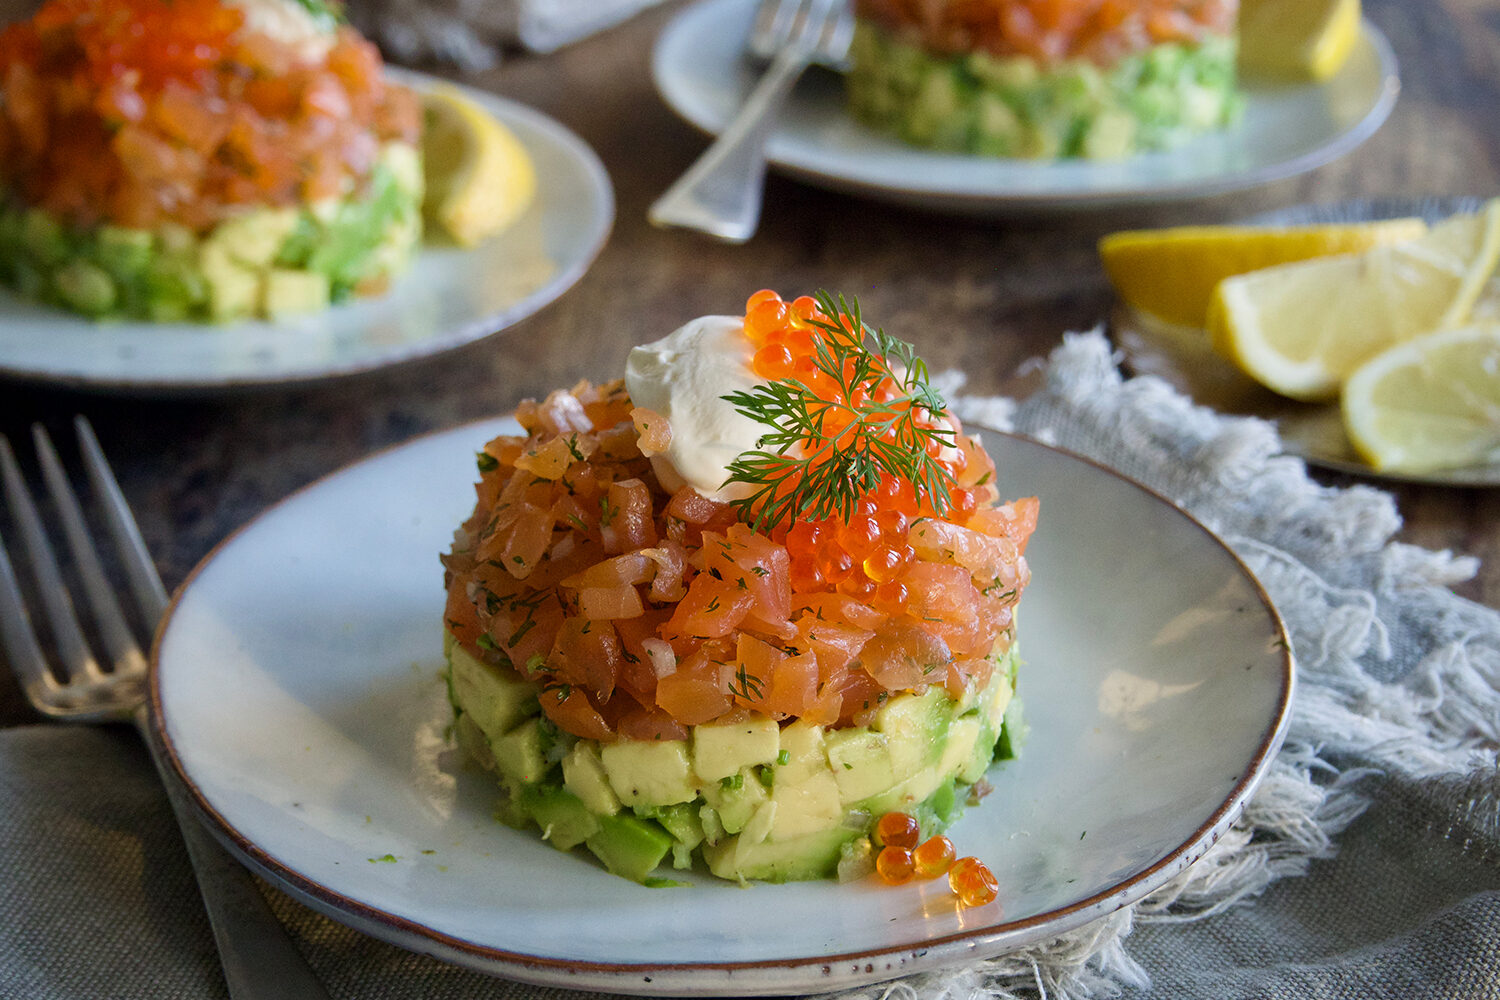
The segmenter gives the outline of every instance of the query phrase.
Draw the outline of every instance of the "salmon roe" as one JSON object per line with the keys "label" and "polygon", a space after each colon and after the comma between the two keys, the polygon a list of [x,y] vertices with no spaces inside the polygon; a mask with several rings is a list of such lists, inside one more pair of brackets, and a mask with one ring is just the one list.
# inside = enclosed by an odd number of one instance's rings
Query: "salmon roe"
{"label": "salmon roe", "polygon": [[919,841],[920,831],[918,821],[908,814],[897,812],[888,812],[880,817],[876,824],[875,833],[880,843],[887,847],[895,847],[910,850],[916,847]]}
{"label": "salmon roe", "polygon": [[973,857],[963,857],[954,862],[948,873],[949,885],[965,906],[981,906],[992,902],[997,898],[999,885],[997,878],[984,863]]}
{"label": "salmon roe", "polygon": [[881,816],[875,827],[876,838],[882,846],[876,855],[874,868],[881,879],[889,885],[903,885],[915,879],[931,880],[947,872],[949,887],[963,906],[982,906],[994,901],[998,895],[999,881],[983,862],[971,856],[955,860],[956,848],[947,836],[936,835],[919,844],[920,824],[914,816],[899,812],[890,812]]}
{"label": "salmon roe", "polygon": [[951,867],[956,856],[956,850],[951,840],[945,836],[940,835],[930,838],[913,850],[913,859],[917,878],[932,879],[948,871]]}
{"label": "salmon roe", "polygon": [[201,233],[246,206],[285,206],[356,194],[370,177],[383,142],[417,142],[421,124],[419,103],[410,91],[384,82],[379,52],[347,25],[335,28],[327,53],[309,57],[246,26],[243,11],[216,0],[48,0],[32,19],[0,31],[0,160],[9,194],[73,227],[106,223],[151,230],[168,221]]}
{"label": "salmon roe", "polygon": [[[859,500],[851,516],[802,521],[783,529],[796,588],[803,591],[831,590],[893,610],[904,607],[909,595],[900,578],[917,557],[908,540],[913,520],[940,517],[959,525],[965,525],[980,505],[975,490],[954,486],[942,511],[936,508],[932,498],[901,477],[884,474],[876,487]],[[774,290],[763,289],[748,297],[743,328],[755,349],[751,366],[757,376],[767,380],[798,380],[825,406],[818,412],[823,435],[846,446],[851,409],[868,403],[871,394],[888,402],[902,394],[894,374],[888,371],[875,387],[857,386],[853,398],[846,398],[838,383],[814,363],[822,332],[816,324],[831,322],[811,296],[801,296],[788,303]],[[938,466],[956,482],[969,463],[964,450],[945,443],[952,440],[952,425],[939,415],[921,414],[915,420],[920,430],[937,432],[928,446]]]}

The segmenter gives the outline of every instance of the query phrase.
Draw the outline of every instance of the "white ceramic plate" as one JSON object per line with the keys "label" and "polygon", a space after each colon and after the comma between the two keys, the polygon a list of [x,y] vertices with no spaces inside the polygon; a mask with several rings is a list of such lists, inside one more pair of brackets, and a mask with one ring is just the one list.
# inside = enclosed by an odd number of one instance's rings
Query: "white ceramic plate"
{"label": "white ceramic plate", "polygon": [[1000,878],[1000,904],[960,911],[942,884],[804,883],[743,888],[692,872],[687,888],[649,889],[609,875],[583,854],[566,854],[492,819],[493,780],[463,762],[445,734],[452,717],[439,676],[442,585],[437,555],[473,504],[474,452],[511,425],[497,420],[426,437],[339,472],[275,507],[216,549],[177,595],[154,654],[152,694],[157,722],[173,759],[222,839],[251,865],[315,908],[380,938],[480,970],[532,983],[653,995],[797,994],[844,987],[1004,952],[1106,914],[1150,891],[1199,857],[1240,811],[1282,738],[1293,679],[1280,620],[1247,570],[1206,530],[1157,496],[1097,466],[1025,440],[985,433],[1008,492],[1041,496],[1041,526],[1029,549],[1035,580],[1023,599],[1021,688],[1031,729],[1020,759],[992,769],[995,792],[951,829],[962,852],[979,855]]}
{"label": "white ceramic plate", "polygon": [[[363,372],[432,355],[478,340],[521,321],[557,298],[580,278],[607,239],[615,211],[609,178],[591,148],[547,115],[489,93],[465,90],[516,134],[536,164],[540,187],[534,205],[510,230],[472,250],[428,244],[386,295],[352,300],[315,315],[280,322],[246,321],[222,326],[136,322],[98,323],[0,291],[0,375],[85,389],[160,395],[217,392],[253,386],[289,384]],[[430,77],[392,70],[391,75],[420,89],[438,83]]]}
{"label": "white ceramic plate", "polygon": [[[1255,383],[1210,347],[1203,332],[1164,325],[1121,306],[1117,308],[1111,323],[1112,335],[1124,352],[1126,363],[1134,373],[1160,376],[1196,402],[1225,413],[1258,417],[1275,422],[1285,451],[1319,467],[1384,481],[1467,487],[1500,487],[1500,462],[1419,473],[1374,470],[1361,459],[1348,440],[1338,403],[1304,403],[1282,397]],[[1245,224],[1276,226],[1346,223],[1415,216],[1432,223],[1457,213],[1479,211],[1485,199],[1474,197],[1360,199],[1333,203],[1298,205],[1244,219]],[[1476,310],[1491,319],[1500,318],[1500,277],[1492,279]]]}
{"label": "white ceramic plate", "polygon": [[[1145,154],[1117,162],[1004,160],[921,150],[863,126],[845,114],[842,81],[833,73],[814,71],[798,84],[769,143],[768,158],[779,168],[810,183],[916,206],[972,214],[1005,213],[1027,208],[1091,206],[1210,195],[1255,186],[1307,171],[1351,151],[1379,128],[1396,100],[1399,85],[1394,55],[1382,34],[1366,21],[1357,48],[1337,75],[1322,85],[1247,86],[1247,106],[1242,121],[1230,131],[1199,137],[1174,151]],[[665,102],[691,125],[717,135],[745,100],[760,71],[743,52],[756,0],[706,0],[681,12],[660,34],[652,64],[655,86]]]}

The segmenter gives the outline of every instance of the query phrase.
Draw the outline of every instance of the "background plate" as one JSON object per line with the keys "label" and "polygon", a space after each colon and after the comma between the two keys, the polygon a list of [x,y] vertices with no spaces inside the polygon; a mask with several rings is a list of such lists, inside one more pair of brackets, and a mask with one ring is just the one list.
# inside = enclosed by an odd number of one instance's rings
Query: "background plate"
{"label": "background plate", "polygon": [[[845,113],[842,81],[835,74],[815,70],[802,81],[790,99],[768,149],[769,160],[785,172],[815,184],[915,206],[972,214],[993,214],[1040,207],[1092,206],[1211,195],[1259,185],[1307,171],[1351,151],[1376,131],[1388,115],[1400,91],[1395,58],[1384,36],[1366,21],[1357,46],[1345,66],[1324,85],[1246,86],[1247,106],[1242,122],[1227,132],[1202,136],[1170,152],[1144,154],[1117,162],[1009,160],[933,152],[913,147],[858,124]],[[705,132],[717,135],[743,103],[761,70],[743,53],[756,0],[706,0],[683,11],[663,30],[653,54],[653,82],[665,102],[686,121]]]}
{"label": "background plate", "polygon": [[[1347,439],[1338,403],[1306,403],[1283,397],[1259,385],[1211,348],[1203,331],[1164,324],[1119,305],[1111,318],[1110,333],[1124,353],[1127,367],[1134,373],[1159,376],[1198,403],[1228,414],[1260,417],[1275,422],[1285,451],[1317,466],[1377,480],[1453,486],[1490,487],[1500,485],[1500,463],[1420,473],[1375,470],[1361,460]],[[1415,216],[1432,223],[1457,213],[1479,211],[1485,200],[1477,197],[1359,199],[1333,203],[1300,205],[1257,215],[1242,221],[1259,226],[1331,224]],[[1500,278],[1494,278],[1486,295],[1493,309],[1500,309]]]}
{"label": "background plate", "polygon": [[473,504],[474,452],[513,424],[491,421],[427,437],[341,471],[273,508],[216,549],[178,593],[153,655],[152,694],[156,723],[175,762],[223,840],[251,865],[312,906],[375,936],[479,970],[535,983],[656,995],[803,993],[858,984],[998,953],[1047,937],[1118,908],[1167,880],[1202,854],[1240,810],[1282,738],[1291,688],[1289,648],[1279,619],[1246,569],[1206,530],[1158,497],[1102,468],[1026,440],[985,432],[1007,493],[1041,496],[1041,524],[1028,553],[1035,577],[1023,600],[1021,689],[1032,730],[1019,759],[991,769],[995,792],[950,831],[960,850],[986,860],[1001,882],[1000,904],[960,911],[943,884],[807,883],[742,888],[692,872],[688,888],[648,889],[609,875],[582,854],[566,854],[493,820],[494,785],[451,748],[440,666],[441,571],[437,557]]}
{"label": "background plate", "polygon": [[[466,88],[466,95],[487,109],[516,134],[535,162],[539,183],[536,201],[511,229],[471,250],[428,244],[386,295],[352,300],[321,313],[282,322],[246,321],[226,325],[95,322],[0,291],[0,375],[79,388],[157,395],[220,392],[244,387],[288,384],[363,372],[432,355],[470,343],[517,323],[557,298],[581,277],[607,239],[614,217],[613,192],[601,163],[585,143],[549,116],[491,94]],[[389,69],[389,75],[421,90],[439,82],[415,73]]]}

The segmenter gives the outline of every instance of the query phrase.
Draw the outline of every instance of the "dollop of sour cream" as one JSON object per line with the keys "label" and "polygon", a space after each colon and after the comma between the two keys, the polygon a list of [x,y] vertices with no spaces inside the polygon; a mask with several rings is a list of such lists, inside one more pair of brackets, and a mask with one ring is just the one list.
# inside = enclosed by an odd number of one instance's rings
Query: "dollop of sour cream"
{"label": "dollop of sour cream", "polygon": [[335,39],[328,23],[317,18],[304,6],[291,0],[227,0],[228,5],[238,8],[243,13],[245,29],[263,34],[286,45],[303,62],[316,62],[325,57],[333,46]]}
{"label": "dollop of sour cream", "polygon": [[738,391],[747,391],[762,382],[752,371],[753,348],[744,333],[742,317],[707,316],[694,319],[660,340],[634,348],[627,359],[626,385],[634,405],[656,411],[668,420],[673,434],[669,448],[651,459],[661,486],[672,493],[687,484],[706,496],[721,501],[743,498],[754,491],[747,483],[725,484],[729,464],[744,452],[754,450],[766,426],[737,412],[722,396]]}

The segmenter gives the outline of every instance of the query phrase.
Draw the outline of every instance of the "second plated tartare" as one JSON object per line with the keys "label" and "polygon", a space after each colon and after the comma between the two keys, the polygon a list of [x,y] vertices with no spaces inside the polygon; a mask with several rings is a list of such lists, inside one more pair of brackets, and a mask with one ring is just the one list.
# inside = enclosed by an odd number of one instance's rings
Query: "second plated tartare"
{"label": "second plated tartare", "polygon": [[535,825],[559,849],[585,845],[614,873],[645,882],[664,860],[685,869],[698,857],[719,878],[780,881],[864,874],[874,865],[882,818],[899,812],[930,838],[988,789],[984,776],[993,759],[1013,753],[1017,603],[1030,575],[1023,553],[1039,514],[1036,498],[1000,503],[993,462],[948,412],[909,345],[864,326],[855,307],[826,296],[786,301],[764,291],[750,298],[745,316],[703,317],[632,353],[625,381],[558,391],[516,413],[525,434],[496,438],[479,455],[478,502],[445,557],[447,676],[458,741],[501,780],[504,820]]}
{"label": "second plated tartare", "polygon": [[418,144],[422,118],[415,94],[384,79],[381,56],[322,0],[48,0],[32,19],[0,32],[0,279],[23,294],[95,317],[220,321],[312,311],[354,294],[379,291],[406,266],[421,238],[422,168]]}
{"label": "second plated tartare", "polygon": [[853,0],[858,21],[846,83],[851,111],[861,120],[918,146],[999,157],[1116,159],[1142,151],[1167,149],[1194,135],[1226,127],[1238,117],[1242,103],[1236,88],[1236,19],[1239,0]]}

